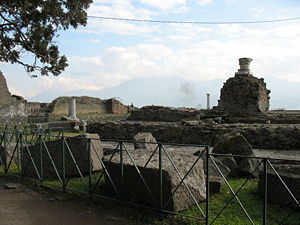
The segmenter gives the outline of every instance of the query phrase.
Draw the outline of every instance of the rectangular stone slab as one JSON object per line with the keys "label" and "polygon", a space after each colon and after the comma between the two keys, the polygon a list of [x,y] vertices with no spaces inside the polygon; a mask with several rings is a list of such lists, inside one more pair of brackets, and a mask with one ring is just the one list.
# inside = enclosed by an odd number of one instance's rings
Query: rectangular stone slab
{"label": "rectangular stone slab", "polygon": [[[105,157],[105,164],[110,176],[123,199],[140,203],[154,207],[159,208],[160,196],[159,169],[159,162],[158,153],[155,153],[145,169],[144,167],[153,152],[152,150],[142,149],[137,149],[129,152],[136,165],[140,171],[152,194],[155,200],[154,201],[139,175],[135,167],[128,154],[124,150],[123,155],[123,163],[124,167],[123,186],[122,183],[120,157],[120,153],[116,153],[110,162],[108,161],[109,155]],[[167,204],[164,209],[177,212],[187,209],[195,204],[192,197],[183,183],[177,188],[181,181],[181,178],[179,177],[171,163],[165,154],[163,152],[162,163],[162,178],[163,186],[162,191],[163,205]],[[189,174],[184,180],[197,202],[205,200],[205,193],[206,195],[204,172],[202,159],[199,159]],[[198,158],[192,155],[176,154],[169,152],[170,156],[182,177],[184,177]],[[110,192],[114,193],[114,189],[107,175],[105,179],[107,187]],[[172,199],[167,203],[167,202],[170,197]],[[172,193],[176,190],[176,191],[172,197]]]}

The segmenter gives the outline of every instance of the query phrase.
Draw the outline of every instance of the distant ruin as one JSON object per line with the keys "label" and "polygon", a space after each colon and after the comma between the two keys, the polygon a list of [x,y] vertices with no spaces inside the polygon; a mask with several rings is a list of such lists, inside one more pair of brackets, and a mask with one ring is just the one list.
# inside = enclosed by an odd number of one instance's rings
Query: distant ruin
{"label": "distant ruin", "polygon": [[116,114],[127,114],[128,112],[128,107],[123,104],[118,100],[114,98],[109,99],[107,100],[103,100],[99,98],[84,96],[74,96],[70,97],[59,97],[52,101],[49,105],[49,109],[52,115],[56,116],[57,115],[67,115],[69,110],[69,102],[72,98],[76,100],[76,108],[77,114],[81,114],[98,113],[103,114],[107,113]]}
{"label": "distant ruin", "polygon": [[9,92],[6,80],[2,73],[0,71],[0,117],[31,117],[38,116],[36,117],[58,116],[67,115],[69,108],[69,99],[75,99],[77,103],[77,114],[89,114],[94,113],[107,114],[128,114],[128,107],[120,102],[118,99],[112,98],[107,100],[103,100],[99,98],[84,96],[61,97],[57,98],[50,103],[29,102],[22,97],[21,96],[13,95]]}
{"label": "distant ruin", "polygon": [[225,112],[236,115],[248,115],[264,113],[269,110],[269,98],[270,90],[267,90],[266,85],[263,78],[259,79],[253,76],[249,68],[252,59],[248,58],[240,58],[239,61],[240,69],[235,73],[235,77],[232,77],[227,80],[221,90],[220,101],[219,99],[218,109]]}

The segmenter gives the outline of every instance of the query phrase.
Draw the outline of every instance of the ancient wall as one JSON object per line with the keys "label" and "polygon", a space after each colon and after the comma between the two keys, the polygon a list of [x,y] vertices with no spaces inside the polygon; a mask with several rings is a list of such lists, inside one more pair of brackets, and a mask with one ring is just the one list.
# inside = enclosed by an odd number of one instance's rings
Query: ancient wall
{"label": "ancient wall", "polygon": [[68,115],[69,107],[69,101],[72,99],[76,99],[76,104],[77,114],[84,113],[104,113],[106,112],[106,108],[105,101],[101,100],[101,99],[84,96],[82,97],[61,97],[57,98],[50,103],[49,107],[52,114],[59,115]]}
{"label": "ancient wall", "polygon": [[259,79],[253,76],[249,69],[249,65],[252,59],[246,58],[239,59],[240,64],[240,68],[234,77],[228,79],[224,84],[222,88],[218,108],[223,111],[235,115],[247,115],[264,113],[268,111],[269,107],[269,95],[270,91],[266,89],[266,84],[263,79]]}
{"label": "ancient wall", "polygon": [[31,116],[47,116],[51,113],[52,116],[57,116],[68,115],[69,107],[69,103],[70,99],[76,99],[77,114],[105,113],[122,114],[127,114],[129,108],[116,99],[102,100],[98,98],[89,97],[85,96],[79,97],[60,97],[56,99],[51,103],[27,102],[22,96],[11,95],[8,89],[6,79],[0,71],[0,116],[4,117]]}
{"label": "ancient wall", "polygon": [[106,100],[107,109],[109,113],[116,114],[127,114],[128,112],[128,106],[125,105],[121,103],[121,102],[114,98],[113,98]]}
{"label": "ancient wall", "polygon": [[48,112],[49,114],[48,105],[50,104],[45,103],[33,102],[26,102],[25,107],[25,114],[29,116],[47,116]]}
{"label": "ancient wall", "polygon": [[12,101],[7,104],[0,105],[0,116],[4,117],[8,117],[21,116],[21,117],[26,116],[25,110],[25,106],[26,102],[24,101],[18,101],[14,100],[16,101]]}
{"label": "ancient wall", "polygon": [[22,116],[26,116],[25,112],[26,102],[22,97],[18,96],[12,96],[8,89],[6,80],[1,71],[0,73],[0,115],[5,117]]}
{"label": "ancient wall", "polygon": [[0,72],[0,105],[4,105],[8,104],[8,103],[13,101],[17,99],[12,98],[11,94],[8,89],[6,80],[1,71]]}
{"label": "ancient wall", "polygon": [[76,97],[72,96],[73,97],[60,97],[56,99],[51,103],[49,105],[49,111],[50,109],[52,115],[68,115],[69,107],[69,102],[72,98],[76,100],[76,106],[77,114],[85,114],[100,113],[102,114],[107,113],[124,114],[128,113],[127,106],[123,105],[122,103],[115,99],[103,100],[98,98],[85,96],[80,97]]}
{"label": "ancient wall", "polygon": [[133,136],[139,132],[151,132],[158,142],[172,143],[195,144],[204,144],[214,146],[222,135],[231,132],[236,131],[242,133],[248,141],[254,148],[263,149],[283,149],[287,150],[292,149],[300,149],[300,125],[276,124],[256,124],[250,125],[244,124],[216,125],[210,126],[204,125],[184,125],[175,123],[141,122],[108,122],[89,124],[87,128],[87,132],[92,133],[96,133],[100,135],[102,139],[109,139],[132,140]]}
{"label": "ancient wall", "polygon": [[175,108],[159,106],[146,106],[136,110],[131,111],[131,113],[128,119],[128,120],[145,121],[153,121],[172,122],[179,121],[183,119],[190,118],[195,118],[200,114],[199,110],[188,108]]}

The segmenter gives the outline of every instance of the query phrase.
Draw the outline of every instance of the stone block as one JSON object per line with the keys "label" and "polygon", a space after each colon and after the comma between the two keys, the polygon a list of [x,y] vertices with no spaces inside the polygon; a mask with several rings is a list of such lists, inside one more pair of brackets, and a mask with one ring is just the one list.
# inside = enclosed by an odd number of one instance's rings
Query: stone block
{"label": "stone block", "polygon": [[[133,163],[127,153],[123,151],[123,161],[124,169],[123,186],[120,168],[120,153],[116,153],[111,161],[104,161],[105,164],[111,178],[124,199],[128,201],[132,201],[155,207],[159,207],[160,192],[159,185],[159,169],[158,153],[154,154],[150,161],[148,162],[149,159],[153,151],[145,149],[138,149],[129,152],[136,165],[153,194],[155,202],[151,197],[146,187],[139,176]],[[195,204],[193,200],[185,186],[182,183],[177,190],[177,188],[181,180],[177,174],[171,163],[167,158],[165,154],[163,154],[162,161],[162,180],[163,184],[162,193],[164,205],[167,205],[163,208],[166,210],[176,211],[175,212],[184,210]],[[202,159],[200,159],[193,168],[189,174],[185,179],[185,183],[192,193],[195,198],[198,202],[205,200],[206,190]],[[177,154],[169,153],[172,160],[183,178],[185,175],[192,166],[197,158],[192,155]],[[106,177],[106,185],[111,192],[114,192],[112,185],[107,176]],[[176,190],[176,191],[172,197],[172,193]],[[147,165],[144,169],[144,167],[148,161]]]}
{"label": "stone block", "polygon": [[[267,173],[267,197],[268,201],[284,206],[295,208],[300,207],[300,205],[298,206],[292,197],[279,179],[275,172],[269,169]],[[286,185],[290,190],[298,201],[300,203],[300,165],[284,165],[285,169],[281,168],[276,167],[276,169],[279,174]],[[260,196],[263,197],[264,189],[264,175],[261,173],[259,177],[258,191]],[[285,170],[289,167],[293,167],[291,170]],[[297,173],[293,173],[294,170]]]}
{"label": "stone block", "polygon": [[137,149],[155,149],[157,146],[157,144],[152,144],[157,142],[155,138],[150,132],[139,132],[133,137],[134,143],[134,148]]}
{"label": "stone block", "polygon": [[[101,146],[101,142],[99,136],[96,134],[83,134],[78,136],[70,137],[66,137],[66,144],[64,144],[65,158],[65,169],[67,177],[75,176],[79,176],[79,173],[73,160],[71,154],[72,153],[75,160],[79,168],[81,173],[85,175],[89,173],[89,148],[91,152],[91,171],[98,171],[102,169],[98,156],[101,158],[103,157],[103,150]],[[60,176],[62,176],[63,172],[63,145],[62,139],[50,141],[45,141],[45,142],[46,148],[43,143],[42,144],[42,152],[40,149],[40,143],[33,145],[29,145],[28,148],[39,171],[42,169],[44,179],[51,179],[58,178],[46,149],[47,148]],[[32,162],[27,151],[26,147],[23,147],[23,158],[22,165],[25,176],[37,178],[38,177],[35,170]],[[41,153],[42,155],[42,161],[41,158]],[[91,140],[89,143],[89,139]]]}
{"label": "stone block", "polygon": [[[219,169],[222,173],[224,177],[227,177],[231,171],[230,172],[230,168],[223,163],[217,158],[213,156],[209,157],[212,158],[218,167]],[[209,176],[212,177],[222,177],[218,170],[211,160],[210,159],[209,166]],[[203,160],[204,173],[206,176],[206,154],[205,152],[201,155],[201,159]],[[199,156],[200,152],[201,151],[198,151],[193,154],[195,156]]]}
{"label": "stone block", "polygon": [[231,153],[227,154],[225,155],[227,156],[217,156],[215,157],[219,160],[230,169],[230,173],[227,175],[230,177],[237,177],[239,174],[239,169],[237,164]]}
{"label": "stone block", "polygon": [[[15,150],[16,144],[14,143],[10,143],[5,149],[4,146],[0,146],[0,155],[1,159],[0,161],[0,165],[2,164],[9,163],[9,162],[13,156],[14,160],[14,162],[17,162],[17,159],[20,159],[20,155],[18,149],[16,149],[15,154],[14,152],[14,148]],[[14,156],[12,155],[14,154]]]}
{"label": "stone block", "polygon": [[222,141],[215,145],[212,151],[213,153],[222,154],[232,154],[235,161],[238,166],[238,167],[240,174],[247,176],[251,176],[258,177],[260,170],[261,172],[261,164],[259,167],[260,160],[258,159],[252,158],[250,157],[255,157],[255,155],[251,146],[245,138],[244,136],[238,133],[230,133],[232,134],[225,135]]}
{"label": "stone block", "polygon": [[58,130],[62,129],[65,130],[74,130],[77,125],[78,127],[78,121],[74,120],[68,120],[70,121],[65,121],[53,122],[49,122],[48,125],[50,129],[54,130]]}

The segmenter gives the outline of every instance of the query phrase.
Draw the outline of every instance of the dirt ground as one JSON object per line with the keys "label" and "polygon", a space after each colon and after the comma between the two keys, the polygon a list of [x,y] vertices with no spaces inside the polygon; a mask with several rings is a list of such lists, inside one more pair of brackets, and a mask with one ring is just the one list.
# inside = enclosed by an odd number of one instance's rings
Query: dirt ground
{"label": "dirt ground", "polygon": [[[19,183],[13,182],[0,177],[0,225],[132,225],[141,224],[145,225],[146,223],[137,222],[136,220],[129,215],[123,212],[120,209],[112,210],[111,205],[108,210],[105,205],[95,207],[87,202],[83,202],[68,200],[58,200],[48,195],[40,194],[28,189]],[[11,183],[15,183],[17,187],[14,189],[9,189],[4,186]]]}

